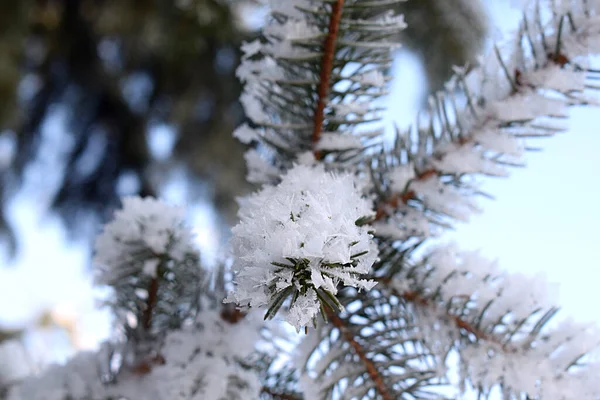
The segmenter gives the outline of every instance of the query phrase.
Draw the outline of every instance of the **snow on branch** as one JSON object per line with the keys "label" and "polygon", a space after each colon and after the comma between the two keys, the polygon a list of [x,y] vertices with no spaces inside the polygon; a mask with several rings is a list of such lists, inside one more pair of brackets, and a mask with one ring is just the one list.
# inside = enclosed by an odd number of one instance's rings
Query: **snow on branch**
{"label": "snow on branch", "polygon": [[245,307],[269,307],[264,318],[272,318],[286,301],[291,298],[285,319],[297,329],[314,321],[319,312],[329,308],[342,309],[341,305],[335,297],[340,284],[368,290],[376,283],[360,278],[370,272],[371,267],[377,258],[377,250],[368,227],[359,223],[373,214],[371,202],[361,196],[352,177],[347,174],[334,174],[325,171],[322,165],[314,167],[299,164],[287,172],[278,186],[266,186],[260,191],[243,200],[239,213],[241,221],[234,227],[232,241],[236,289],[227,299]]}
{"label": "snow on branch", "polygon": [[201,289],[205,284],[205,274],[200,265],[199,252],[194,244],[191,231],[184,223],[185,211],[181,208],[172,206],[153,198],[128,197],[123,199],[123,208],[115,212],[115,219],[106,225],[96,241],[94,262],[96,267],[97,283],[112,288],[112,295],[107,302],[116,317],[118,327],[124,339],[123,347],[120,352],[122,360],[118,369],[110,376],[119,377],[131,370],[144,369],[160,360],[157,353],[163,339],[168,332],[181,327],[183,323],[197,314]]}
{"label": "snow on branch", "polygon": [[334,398],[391,400],[402,398],[413,398],[442,399],[446,398],[439,389],[445,386],[445,370],[428,348],[423,345],[423,338],[418,328],[413,310],[404,306],[397,296],[374,289],[359,298],[347,295],[346,312],[341,315],[330,315],[330,324],[321,326],[306,337],[298,347],[293,366],[302,372],[300,383],[306,399],[325,400]]}
{"label": "snow on branch", "polygon": [[[116,315],[121,318],[123,326],[136,331],[138,336],[151,336],[168,328],[178,327],[192,313],[199,294],[198,290],[203,281],[203,274],[199,261],[199,253],[193,242],[191,230],[184,225],[184,210],[152,198],[127,197],[123,199],[123,208],[115,213],[115,219],[106,225],[103,232],[96,240],[94,262],[96,266],[97,283],[111,287],[114,291],[114,299],[109,303]],[[127,317],[130,313],[136,318],[133,322]]]}
{"label": "snow on branch", "polygon": [[258,398],[261,388],[257,374],[239,362],[250,356],[259,337],[259,331],[262,321],[251,315],[234,325],[222,320],[219,312],[208,310],[198,314],[194,325],[170,332],[166,337],[158,355],[148,368],[134,370],[120,375],[116,381],[106,382],[110,369],[110,359],[111,345],[107,344],[97,353],[89,352],[81,353],[63,366],[52,366],[41,375],[27,378],[9,393],[8,400],[66,400],[70,399],[103,400],[114,398],[132,400],[245,400]]}
{"label": "snow on branch", "polygon": [[[370,184],[359,185],[375,199],[374,225],[380,249],[387,250],[371,271],[383,287],[362,292],[336,285],[336,300],[344,309],[338,314],[333,307],[322,307],[330,324],[318,327],[303,343],[297,365],[304,372],[300,382],[307,398],[395,398],[402,396],[440,398],[428,390],[443,382],[443,358],[450,350],[459,351],[463,361],[462,380],[486,393],[499,385],[508,397],[547,395],[558,380],[568,386],[587,379],[578,362],[597,346],[595,341],[582,341],[582,347],[574,347],[560,334],[586,331],[575,327],[553,331],[546,325],[557,309],[545,303],[540,281],[481,270],[478,257],[441,251],[411,270],[412,276],[403,275],[415,249],[429,237],[480,210],[475,200],[481,193],[475,179],[478,175],[505,176],[507,167],[518,165],[528,148],[525,138],[547,136],[563,131],[569,105],[591,103],[595,77],[585,58],[598,50],[598,2],[572,0],[567,13],[554,2],[532,2],[514,39],[507,48],[494,47],[482,65],[468,71],[459,69],[446,91],[431,97],[429,108],[408,133],[398,134],[394,149],[373,158]],[[354,32],[384,33],[383,23],[375,27],[356,15],[368,7],[358,2],[323,1],[308,1],[275,5],[273,36],[247,46],[246,63],[239,69],[248,89],[242,102],[256,127],[243,126],[235,133],[243,142],[257,142],[268,149],[269,162],[263,163],[264,176],[272,177],[293,165],[294,158],[311,151],[322,164],[348,168],[358,178],[365,178],[360,166],[366,159],[361,129],[379,121],[372,101],[386,93],[389,42],[380,43],[373,37],[347,39]],[[261,260],[254,253],[271,247],[249,241],[236,245],[238,291],[229,299],[247,305],[268,306],[267,317],[271,317],[290,296],[294,326],[306,325],[326,302],[314,295],[299,321],[293,311],[298,294],[309,293],[304,284],[321,285],[322,274],[315,282],[307,262],[271,251]],[[280,194],[271,186],[257,194],[244,236],[268,238],[275,220],[284,227],[296,222],[293,211],[288,222],[289,205],[266,224],[260,220],[277,208],[269,202]],[[548,359],[544,376],[535,378],[533,370],[521,377],[514,365],[529,356],[536,360]],[[384,49],[374,61],[356,49]],[[289,40],[277,53],[261,50],[261,46],[282,45],[281,36]],[[368,5],[391,6],[394,1],[369,1]],[[337,44],[335,58],[326,53],[334,40]],[[402,19],[390,14],[386,21],[394,20],[396,30]],[[551,336],[554,345],[539,352]],[[329,90],[321,90],[324,78],[330,81]],[[321,230],[321,224],[312,224],[312,235]],[[246,257],[254,257],[261,262],[251,265]],[[273,253],[289,262],[273,261]],[[406,361],[415,359],[421,362],[416,367]],[[374,308],[373,295],[382,301]],[[428,355],[442,356],[432,362]],[[322,71],[331,62],[332,71]],[[371,221],[363,218],[357,226]],[[335,70],[338,60],[344,66]]]}
{"label": "snow on branch", "polygon": [[590,96],[588,92],[600,90],[594,83],[599,73],[589,67],[589,55],[600,53],[600,6],[595,1],[572,0],[568,12],[560,13],[561,8],[542,9],[541,1],[532,2],[514,39],[502,47],[495,46],[487,57],[482,58],[481,65],[468,72],[459,68],[446,90],[431,97],[425,119],[421,118],[409,131],[398,133],[393,150],[376,158],[374,182],[380,195],[376,200],[377,222],[373,224],[378,236],[401,240],[422,239],[439,234],[442,228],[449,227],[456,221],[466,221],[479,210],[476,200],[481,194],[476,179],[477,175],[506,176],[508,167],[522,165],[522,157],[528,148],[525,139],[548,136],[564,131],[569,105],[598,102],[598,97]]}
{"label": "snow on branch", "polygon": [[371,1],[368,7],[363,7],[360,0],[295,0],[291,1],[271,1],[271,14],[262,38],[243,46],[244,57],[236,74],[246,86],[240,100],[253,125],[243,124],[233,134],[244,143],[260,142],[265,164],[258,163],[254,156],[249,168],[249,179],[255,182],[272,182],[273,175],[269,165],[283,171],[290,168],[297,155],[310,151],[318,159],[329,154],[344,156],[360,153],[372,140],[374,128],[360,130],[360,126],[376,123],[381,120],[381,109],[376,107],[374,100],[386,94],[388,78],[384,76],[392,61],[391,51],[398,46],[394,41],[405,25],[401,16],[394,15],[393,6],[402,0]]}
{"label": "snow on branch", "polygon": [[554,305],[554,297],[544,279],[527,277],[520,274],[507,274],[499,271],[496,264],[488,261],[475,252],[459,252],[452,246],[438,247],[422,260],[401,270],[387,286],[407,304],[412,304],[417,312],[424,345],[440,356],[445,356],[455,350],[460,356],[460,379],[486,396],[497,387],[506,398],[520,398],[524,395],[533,398],[569,399],[573,398],[590,399],[600,397],[600,389],[594,379],[598,365],[588,363],[600,347],[600,333],[593,327],[566,321],[555,324],[553,318],[558,310]]}
{"label": "snow on branch", "polygon": [[[300,388],[306,400],[352,399],[443,398],[448,383],[446,367],[449,352],[460,355],[460,383],[486,394],[500,389],[507,398],[592,398],[600,396],[593,379],[594,364],[586,365],[599,343],[596,331],[567,322],[554,324],[556,309],[543,281],[503,273],[477,255],[442,247],[415,261],[413,252],[428,237],[479,210],[474,199],[481,194],[474,178],[479,175],[504,176],[507,166],[519,165],[527,146],[523,139],[561,133],[569,105],[590,103],[600,73],[589,66],[587,55],[600,51],[600,2],[596,0],[531,1],[518,32],[508,48],[495,47],[482,65],[469,71],[459,69],[446,91],[431,97],[429,108],[408,133],[398,134],[393,150],[373,156],[365,150],[380,136],[381,109],[375,101],[387,94],[394,42],[405,21],[393,11],[401,0],[271,0],[269,19],[260,39],[243,45],[243,61],[236,74],[245,85],[241,101],[250,121],[233,133],[243,142],[257,145],[246,154],[250,181],[266,184],[260,191],[241,200],[240,221],[232,233],[234,290],[225,301],[241,306],[242,312],[229,305],[222,309],[218,289],[206,294],[217,306],[204,311],[199,297],[205,279],[189,229],[183,225],[184,211],[153,199],[128,198],[96,242],[97,281],[112,288],[114,295],[110,303],[124,333],[124,342],[116,346],[105,345],[99,353],[85,353],[39,377],[30,377],[10,390],[9,400],[104,400],[108,398],[172,400],[281,398],[297,400]],[[278,371],[258,372],[258,365],[270,369],[274,362],[269,357],[251,366],[261,324],[247,308],[264,308],[266,320],[283,310],[287,321],[296,328],[315,326],[298,347],[297,356]],[[260,387],[273,376],[284,381]]]}

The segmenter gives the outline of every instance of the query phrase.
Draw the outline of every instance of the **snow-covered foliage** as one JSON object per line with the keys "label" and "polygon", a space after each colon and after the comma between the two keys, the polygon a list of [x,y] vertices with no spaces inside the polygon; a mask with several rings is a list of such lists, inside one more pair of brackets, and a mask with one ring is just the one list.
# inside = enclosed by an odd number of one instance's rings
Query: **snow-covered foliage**
{"label": "snow-covered foliage", "polygon": [[525,393],[531,398],[569,399],[577,392],[576,398],[599,398],[600,389],[593,378],[599,365],[587,355],[600,346],[600,332],[593,326],[575,323],[569,320],[554,324],[548,324],[557,311],[555,292],[541,276],[529,277],[519,274],[509,274],[500,270],[495,262],[491,262],[475,252],[460,252],[453,246],[442,246],[435,249],[424,259],[398,273],[390,287],[395,295],[405,299],[418,298],[414,302],[423,342],[442,356],[456,350],[459,356],[461,379],[489,394],[501,382],[503,392],[516,398]]}
{"label": "snow-covered foliage", "polygon": [[[365,146],[382,132],[368,125],[381,121],[382,109],[373,101],[387,93],[388,78],[385,73],[391,65],[392,51],[399,46],[395,38],[405,26],[403,17],[394,13],[394,6],[404,0],[373,1],[368,8],[362,7],[361,0],[345,0],[344,9],[361,11],[354,17],[351,11],[342,13],[336,33],[338,43],[343,45],[351,58],[346,62],[324,66],[331,78],[323,82],[319,69],[315,70],[315,65],[328,62],[322,57],[324,42],[329,25],[329,18],[323,17],[331,12],[332,3],[318,0],[269,1],[270,15],[263,32],[264,36],[242,46],[243,58],[236,74],[245,85],[241,100],[244,109],[253,126],[244,123],[233,134],[243,143],[258,142],[260,151],[250,148],[247,158],[250,181],[260,183],[277,181],[277,175],[292,167],[289,155],[317,150],[327,154],[338,154],[345,158],[363,151]],[[328,93],[328,99],[319,99],[316,93],[324,88]],[[315,134],[315,123],[322,126]],[[274,177],[273,169],[278,172]]]}
{"label": "snow-covered foliage", "polygon": [[[246,86],[240,100],[250,120],[233,133],[241,142],[253,145],[246,155],[250,181],[266,183],[258,192],[241,199],[240,222],[232,230],[233,283],[219,270],[210,285],[205,283],[188,228],[182,227],[183,211],[152,199],[129,198],[97,241],[95,262],[100,266],[99,281],[114,289],[113,308],[124,324],[120,371],[114,374],[100,354],[83,354],[65,366],[24,382],[12,392],[11,399],[101,400],[113,396],[135,399],[316,399],[443,399],[454,382],[460,397],[473,390],[482,398],[499,391],[503,398],[591,399],[600,397],[594,378],[593,352],[599,348],[600,336],[594,329],[569,322],[555,323],[555,300],[542,279],[506,274],[475,253],[462,253],[451,246],[432,249],[422,244],[478,211],[479,179],[484,176],[506,176],[508,167],[521,164],[530,139],[563,131],[569,105],[592,103],[600,74],[590,64],[589,54],[600,51],[600,0],[525,1],[522,24],[507,45],[496,45],[472,68],[459,68],[445,90],[432,96],[414,126],[398,133],[392,147],[371,140],[380,135],[381,110],[375,101],[386,94],[394,40],[405,26],[403,17],[394,13],[401,0],[271,0],[269,18],[261,39],[242,45],[243,59],[237,75]],[[256,308],[266,308],[265,319],[273,318],[281,308],[293,327],[314,326],[299,344],[272,339],[268,346],[282,354],[258,357]],[[201,290],[217,304],[212,310],[199,312]],[[451,355],[458,359],[457,371],[449,372]],[[221,304],[225,287],[234,288],[224,302],[238,305]],[[241,360],[252,353],[254,362]],[[100,383],[107,373],[109,384]]]}
{"label": "snow-covered foliage", "polygon": [[117,380],[108,384],[104,383],[110,371],[107,359],[108,344],[97,353],[87,352],[78,355],[63,366],[51,366],[44,374],[28,378],[10,392],[7,400],[63,400],[68,399],[105,400],[111,398],[134,400],[244,400],[257,398],[261,389],[256,372],[244,367],[239,362],[251,354],[259,338],[260,318],[249,316],[235,326],[223,320],[217,311],[203,311],[197,316],[195,325],[169,332],[158,355],[149,363],[120,375]]}
{"label": "snow-covered foliage", "polygon": [[62,400],[70,398],[99,400],[106,398],[107,391],[102,381],[102,373],[96,353],[90,352],[80,352],[64,366],[52,365],[39,376],[32,376],[27,378],[9,392],[8,400]]}
{"label": "snow-covered foliage", "polygon": [[340,392],[348,399],[400,399],[404,398],[445,399],[442,392],[436,392],[437,387],[443,384],[446,371],[427,347],[422,345],[422,339],[415,313],[395,296],[375,288],[359,298],[348,296],[346,306],[351,312],[344,316],[332,317],[329,325],[322,325],[302,341],[294,351],[293,364],[301,373],[299,380],[305,399],[326,400],[336,398]]}
{"label": "snow-covered foliage", "polygon": [[[98,282],[102,284],[110,284],[133,272],[142,274],[155,278],[159,275],[158,266],[161,258],[167,258],[180,262],[197,251],[193,246],[191,229],[184,227],[185,209],[171,206],[159,200],[151,198],[128,197],[123,199],[123,208],[115,212],[113,221],[105,225],[103,233],[96,238],[94,263],[99,267]],[[134,271],[130,270],[140,266],[142,270]],[[142,260],[140,261],[138,252],[142,253]]]}
{"label": "snow-covered foliage", "polygon": [[286,320],[298,329],[312,322],[321,308],[340,305],[335,298],[340,284],[367,290],[374,286],[375,282],[361,279],[361,275],[367,275],[377,258],[377,249],[367,226],[358,223],[373,214],[371,201],[363,198],[350,175],[325,172],[323,165],[312,167],[299,164],[288,171],[277,186],[266,186],[260,191],[243,200],[239,213],[240,223],[233,228],[232,244],[236,287],[229,300],[248,307],[260,307],[269,305],[268,317],[272,317],[287,298],[292,298]]}
{"label": "snow-covered foliage", "polygon": [[[378,235],[395,240],[419,240],[440,234],[443,228],[451,226],[457,221],[468,221],[471,215],[481,211],[476,199],[481,193],[478,178],[482,176],[507,176],[509,166],[522,165],[527,146],[526,139],[549,136],[566,130],[565,120],[568,116],[568,106],[575,104],[598,103],[598,97],[590,96],[587,89],[596,88],[593,82],[597,73],[588,72],[589,55],[594,54],[596,31],[590,26],[599,16],[593,16],[598,7],[589,2],[573,1],[573,11],[566,16],[542,8],[544,2],[531,1],[525,9],[525,18],[516,34],[515,40],[491,49],[480,65],[468,71],[460,68],[448,84],[448,90],[431,97],[428,117],[397,137],[395,147],[386,157],[387,168],[382,168],[375,184],[380,185],[378,190],[386,193],[386,200],[378,204],[380,217],[374,225]],[[550,47],[563,53],[555,55],[549,52]]]}
{"label": "snow-covered foliage", "polygon": [[[97,267],[97,282],[102,285],[108,285],[114,289],[114,299],[111,304],[116,314],[120,316],[124,325],[131,325],[130,312],[134,317],[133,326],[150,333],[163,331],[166,326],[175,327],[190,313],[198,295],[198,290],[202,283],[202,272],[199,265],[199,253],[193,242],[193,236],[190,229],[184,225],[185,212],[183,208],[171,206],[159,200],[151,198],[128,197],[123,199],[123,208],[115,212],[115,219],[106,225],[96,241],[94,262]],[[159,297],[163,301],[156,301]]]}

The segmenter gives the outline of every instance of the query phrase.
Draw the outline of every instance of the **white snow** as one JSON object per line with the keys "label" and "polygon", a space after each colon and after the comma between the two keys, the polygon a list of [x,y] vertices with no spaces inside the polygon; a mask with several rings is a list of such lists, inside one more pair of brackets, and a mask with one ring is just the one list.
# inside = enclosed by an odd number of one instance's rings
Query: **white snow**
{"label": "white snow", "polygon": [[358,278],[363,274],[367,274],[377,257],[377,249],[366,226],[359,227],[355,223],[359,218],[372,215],[371,203],[358,192],[350,175],[327,173],[322,166],[312,167],[304,165],[298,165],[287,172],[278,186],[267,186],[245,199],[239,211],[240,223],[233,228],[231,244],[233,249],[236,289],[227,299],[242,306],[263,307],[271,301],[272,296],[287,288],[299,285],[291,269],[273,265],[272,262],[289,265],[288,259],[306,260],[305,268],[310,277],[309,291],[300,295],[299,301],[294,304],[288,314],[288,322],[298,328],[319,311],[319,305],[316,295],[312,290],[321,288],[333,294],[337,294],[337,284],[341,282],[347,285],[369,290],[375,283]]}

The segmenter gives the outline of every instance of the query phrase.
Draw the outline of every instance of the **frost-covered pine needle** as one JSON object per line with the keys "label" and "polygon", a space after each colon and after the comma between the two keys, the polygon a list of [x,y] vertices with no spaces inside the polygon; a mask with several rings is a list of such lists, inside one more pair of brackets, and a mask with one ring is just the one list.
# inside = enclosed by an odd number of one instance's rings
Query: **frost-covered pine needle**
{"label": "frost-covered pine needle", "polygon": [[239,211],[240,223],[234,227],[232,241],[236,288],[227,300],[245,307],[260,307],[269,306],[267,317],[272,317],[286,299],[291,298],[290,308],[286,317],[288,322],[297,328],[305,326],[314,319],[321,307],[340,307],[335,298],[340,285],[370,290],[376,283],[361,279],[361,275],[368,274],[377,257],[377,249],[367,226],[360,222],[373,214],[371,202],[363,197],[355,186],[354,180],[350,175],[329,173],[321,166],[298,165],[287,172],[278,186],[268,186],[244,200]]}

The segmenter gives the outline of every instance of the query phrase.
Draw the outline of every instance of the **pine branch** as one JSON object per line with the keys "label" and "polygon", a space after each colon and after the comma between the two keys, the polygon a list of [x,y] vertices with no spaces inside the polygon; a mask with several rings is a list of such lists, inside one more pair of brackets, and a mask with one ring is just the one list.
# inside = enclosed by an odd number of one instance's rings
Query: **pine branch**
{"label": "pine branch", "polygon": [[[414,264],[407,264],[391,279],[382,279],[380,283],[407,303],[413,305],[424,345],[440,357],[446,357],[452,350],[459,355],[463,382],[471,382],[472,386],[486,396],[498,384],[504,394],[518,397],[524,395],[535,397],[550,393],[568,393],[568,387],[579,385],[581,395],[577,398],[590,398],[586,394],[596,390],[593,381],[587,381],[594,374],[592,365],[585,366],[587,355],[600,348],[597,331],[567,322],[550,329],[550,324],[558,310],[544,288],[546,283],[524,277],[498,273],[496,266],[475,253],[460,253],[451,247],[442,247],[434,250],[421,261]],[[526,360],[540,370],[528,373],[525,367],[516,367],[520,360]]]}
{"label": "pine branch", "polygon": [[223,321],[217,310],[204,310],[197,315],[193,325],[177,330],[171,330],[166,335],[160,351],[161,356],[139,365],[138,369],[122,371],[119,377],[108,384],[104,381],[111,370],[111,364],[116,348],[105,343],[98,352],[81,352],[64,365],[52,365],[45,374],[30,376],[9,389],[8,400],[87,399],[163,399],[186,398],[245,400],[258,398],[261,388],[255,371],[242,367],[239,360],[250,356],[258,339],[262,320],[255,318],[247,318],[235,326]]}
{"label": "pine branch", "polygon": [[358,0],[311,1],[296,0],[272,6],[272,19],[264,30],[264,38],[244,46],[245,55],[238,70],[238,77],[246,84],[241,100],[247,114],[254,126],[242,125],[233,134],[246,144],[255,141],[260,144],[259,149],[250,151],[247,156],[252,182],[274,182],[279,174],[290,168],[298,157],[310,151],[317,160],[329,155],[328,163],[356,158],[374,144],[382,131],[368,126],[381,120],[381,109],[372,102],[387,94],[388,79],[385,75],[391,64],[391,52],[397,45],[394,41],[404,26],[403,19],[392,12],[393,6],[403,0],[373,1],[368,8]]}
{"label": "pine branch", "polygon": [[302,385],[306,398],[318,400],[327,399],[340,395],[348,398],[369,399],[389,399],[404,398],[441,399],[445,397],[435,391],[435,386],[444,386],[437,371],[441,369],[434,356],[422,343],[412,312],[401,303],[397,297],[374,289],[359,297],[355,291],[348,291],[344,296],[346,309],[353,309],[351,313],[346,312],[342,316],[328,311],[329,323],[319,327],[305,338],[299,347],[301,357],[295,360],[294,366],[303,372]]}
{"label": "pine branch", "polygon": [[301,398],[291,395],[284,393],[278,393],[268,387],[263,387],[261,391],[262,394],[266,394],[269,396],[274,400],[302,400]]}
{"label": "pine branch", "polygon": [[148,290],[148,295],[145,308],[141,322],[143,326],[146,331],[150,331],[152,324],[152,316],[155,307],[158,300],[158,295],[159,283],[157,278],[155,278],[150,281],[150,284]]}
{"label": "pine branch", "polygon": [[[372,180],[365,184],[367,195],[377,195],[375,218],[357,218],[355,224],[362,227],[373,221],[379,240],[381,259],[373,273],[387,288],[360,293],[344,289],[330,272],[314,266],[333,266],[301,250],[309,238],[295,226],[291,235],[286,229],[296,222],[296,208],[306,211],[293,203],[304,192],[305,182],[298,179],[289,191],[287,178],[298,170],[289,168],[297,156],[309,150],[324,166],[349,170],[358,180],[365,175],[366,146],[354,128],[379,121],[378,109],[370,104],[385,93],[391,46],[385,41],[394,28],[371,7],[390,8],[394,0],[375,0],[371,2],[326,0],[279,4],[263,41],[249,45],[240,74],[247,84],[243,105],[257,128],[241,127],[235,134],[244,142],[256,141],[270,152],[269,169],[254,160],[265,178],[280,175],[281,184],[256,194],[237,228],[246,229],[237,258],[250,267],[239,274],[247,280],[237,295],[237,302],[254,307],[268,304],[267,318],[287,307],[290,295],[295,327],[304,326],[316,313],[317,296],[331,324],[319,327],[303,341],[302,360],[295,363],[308,381],[300,384],[307,399],[329,399],[336,396],[360,398],[436,397],[425,391],[438,384],[445,356],[451,351],[459,351],[464,367],[461,378],[487,394],[498,382],[507,397],[543,396],[558,379],[577,382],[576,366],[594,346],[588,343],[576,349],[546,335],[546,326],[557,310],[526,285],[520,291],[534,298],[515,305],[515,292],[525,281],[491,274],[481,277],[476,265],[454,265],[443,259],[431,260],[410,267],[396,262],[406,254],[409,260],[426,239],[478,210],[473,198],[482,194],[472,179],[479,175],[505,176],[507,167],[517,165],[526,147],[523,138],[549,136],[565,129],[557,123],[566,118],[568,105],[588,103],[584,90],[594,87],[585,81],[593,72],[576,57],[590,52],[578,46],[597,33],[588,14],[580,15],[542,14],[539,7],[525,17],[513,50],[496,48],[484,65],[466,72],[458,71],[452,82],[455,87],[431,97],[429,107],[411,131],[397,135],[395,148],[372,157]],[[515,378],[514,364],[528,355],[536,360],[547,358],[545,375],[525,382]],[[302,158],[307,181],[319,180],[310,161]],[[339,304],[347,308],[343,318],[332,313],[328,307]],[[327,286],[328,294],[340,293],[329,298],[310,291]],[[271,254],[278,254],[270,263],[272,272],[263,267]],[[283,211],[279,214],[262,213],[264,209]],[[336,227],[330,237],[347,229]],[[555,354],[565,351],[568,362]],[[260,286],[260,282],[269,282],[268,291]],[[475,289],[458,291],[462,284]],[[546,347],[546,339],[558,341]],[[313,193],[329,192],[315,187]],[[348,72],[349,63],[358,67]],[[247,260],[260,260],[259,266]]]}
{"label": "pine branch", "polygon": [[[593,18],[584,15],[564,17],[557,16],[540,32],[541,12],[539,8],[525,16],[508,62],[502,56],[507,52],[495,47],[487,63],[466,73],[459,70],[446,91],[431,97],[429,108],[423,113],[428,116],[426,123],[418,122],[407,132],[398,132],[394,149],[374,158],[373,175],[378,195],[375,227],[378,235],[402,240],[421,239],[437,235],[441,228],[452,226],[456,220],[466,221],[472,213],[480,210],[471,198],[483,195],[472,182],[477,175],[506,176],[506,167],[519,165],[523,152],[529,148],[522,141],[527,138],[551,136],[566,129],[559,122],[567,117],[567,107],[574,104],[587,104],[594,99],[584,95],[584,90],[593,88],[590,82],[593,72],[580,57],[588,57],[586,44],[600,33],[594,31]],[[577,21],[571,23],[571,30],[564,21]],[[457,90],[464,94],[462,99]],[[522,43],[529,43],[528,49]]]}
{"label": "pine branch", "polygon": [[[320,76],[320,80],[317,92],[318,97],[317,106],[314,115],[314,126],[312,136],[312,143],[314,148],[318,145],[321,136],[323,125],[325,108],[330,88],[330,78],[332,71],[337,38],[344,4],[344,0],[337,0],[332,6],[328,33],[324,44],[323,53]],[[314,154],[316,160],[321,159],[321,152],[315,149]]]}
{"label": "pine branch", "polygon": [[[470,323],[456,315],[450,314],[446,314],[455,324],[458,329],[461,329],[472,335],[479,340],[490,341],[498,344],[500,343],[486,333]],[[407,301],[423,307],[437,307],[433,304],[428,299],[424,297],[416,291],[407,291],[400,293],[397,289],[392,287],[391,290],[393,294]],[[389,282],[384,281],[383,283],[389,284]]]}
{"label": "pine branch", "polygon": [[366,354],[366,352],[358,342],[357,342],[352,333],[346,326],[343,320],[329,310],[328,317],[335,327],[339,330],[358,356],[364,365],[369,376],[376,385],[377,391],[383,400],[393,400],[393,398],[386,386],[383,378],[374,363]]}
{"label": "pine branch", "polygon": [[[376,221],[382,220],[396,209],[402,204],[406,205],[411,200],[417,199],[415,190],[408,189],[401,193],[394,193],[387,199],[382,200],[376,208],[377,210],[375,220]],[[415,177],[415,181],[425,181],[431,177],[440,176],[442,172],[434,169],[429,169],[420,173]]]}

